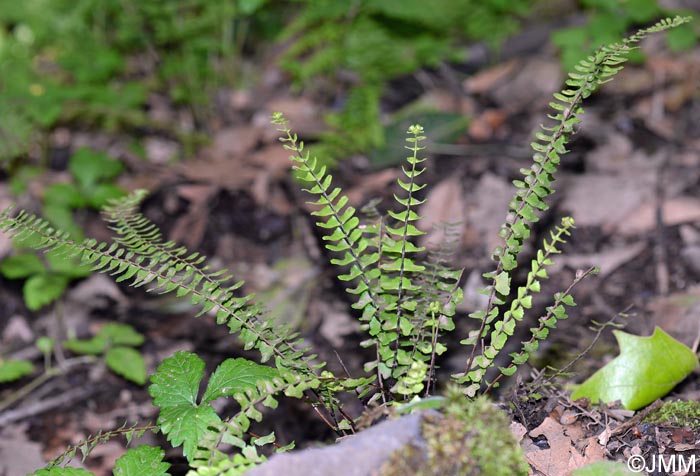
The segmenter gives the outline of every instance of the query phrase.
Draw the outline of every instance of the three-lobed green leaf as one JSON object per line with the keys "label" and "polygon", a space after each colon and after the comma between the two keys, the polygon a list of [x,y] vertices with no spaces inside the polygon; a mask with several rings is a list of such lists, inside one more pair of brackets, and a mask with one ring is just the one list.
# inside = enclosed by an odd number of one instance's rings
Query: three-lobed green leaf
{"label": "three-lobed green leaf", "polygon": [[194,456],[198,443],[213,431],[218,431],[222,421],[209,403],[218,397],[239,394],[256,389],[259,382],[263,380],[268,381],[280,375],[275,369],[242,359],[228,359],[218,366],[210,380],[200,402],[197,397],[200,383],[204,375],[204,362],[198,355],[181,350],[163,361],[151,378],[149,389],[154,405],[160,407],[158,422],[162,431],[174,446],[183,446],[183,454],[189,459]]}
{"label": "three-lobed green leaf", "polygon": [[171,464],[162,461],[165,453],[161,448],[151,447],[146,445],[130,449],[116,461],[115,467],[113,473],[114,476],[168,476],[167,471]]}

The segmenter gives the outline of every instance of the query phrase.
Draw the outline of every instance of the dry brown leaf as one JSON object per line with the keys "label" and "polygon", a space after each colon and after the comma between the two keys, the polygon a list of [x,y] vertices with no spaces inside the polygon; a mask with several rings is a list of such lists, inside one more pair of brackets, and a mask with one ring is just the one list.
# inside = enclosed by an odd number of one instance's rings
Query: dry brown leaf
{"label": "dry brown leaf", "polygon": [[235,157],[242,157],[251,152],[262,136],[262,130],[258,127],[247,125],[245,126],[233,127],[220,130],[214,136],[211,144],[207,149],[202,152],[204,156],[214,160],[223,160]]}
{"label": "dry brown leaf", "polygon": [[[700,200],[693,197],[686,196],[669,199],[665,201],[662,208],[663,226],[673,226],[685,223],[696,222],[700,221]],[[643,204],[630,213],[619,223],[617,228],[620,233],[627,235],[635,235],[653,230],[656,226],[656,206],[651,201]]]}
{"label": "dry brown leaf", "polygon": [[696,338],[700,333],[700,321],[697,316],[700,312],[700,286],[694,286],[684,291],[666,296],[657,296],[647,305],[653,313],[651,325],[661,327],[672,336],[687,346],[691,346]]}
{"label": "dry brown leaf", "polygon": [[175,171],[181,176],[187,180],[193,182],[214,185],[222,189],[235,190],[243,189],[253,182],[258,171],[257,168],[251,166],[239,158],[235,160],[216,160],[202,159],[189,161],[179,164],[175,167]]}
{"label": "dry brown leaf", "polygon": [[583,255],[570,254],[566,254],[557,258],[551,268],[552,274],[560,271],[563,267],[568,266],[574,269],[584,269],[593,266],[599,267],[600,271],[599,276],[602,278],[610,274],[623,265],[633,259],[646,248],[646,243],[639,242],[632,244],[605,249],[598,253],[587,254]]}
{"label": "dry brown leaf", "polygon": [[534,58],[520,68],[511,81],[505,81],[497,86],[492,95],[499,105],[512,113],[523,111],[532,106],[537,106],[541,103],[546,104],[551,100],[552,91],[558,90],[562,80],[562,72],[560,63],[553,59]]}
{"label": "dry brown leaf", "polygon": [[280,96],[272,99],[265,105],[265,109],[254,116],[253,121],[254,125],[262,128],[265,142],[272,143],[277,143],[277,138],[280,136],[275,127],[270,127],[269,123],[272,112],[282,111],[290,123],[290,126],[299,136],[306,137],[317,135],[320,131],[326,129],[323,119],[323,115],[319,109],[318,104],[309,97]]}
{"label": "dry brown leaf", "polygon": [[204,184],[206,185],[181,185],[177,187],[177,195],[189,201],[188,212],[179,217],[176,221],[170,233],[169,238],[177,243],[181,243],[191,249],[197,249],[203,238],[207,227],[209,214],[208,211],[208,204],[210,200],[218,191],[218,186]]}
{"label": "dry brown leaf", "polygon": [[430,243],[440,243],[444,237],[444,231],[440,226],[441,224],[458,222],[463,222],[466,206],[464,200],[464,195],[462,185],[459,177],[455,176],[442,181],[432,188],[428,194],[426,202],[420,207],[419,213],[422,217],[418,225],[419,229],[427,231],[427,234],[421,237],[420,242],[423,245]]}
{"label": "dry brown leaf", "polygon": [[356,207],[363,206],[368,199],[379,195],[383,195],[387,187],[395,183],[399,173],[399,169],[393,168],[388,168],[365,176],[354,186],[345,190],[347,196],[350,204]]}
{"label": "dry brown leaf", "polygon": [[501,109],[495,109],[491,108],[483,111],[483,113],[473,119],[470,124],[468,129],[468,133],[471,138],[478,141],[486,141],[493,138],[493,137],[503,125],[506,121],[508,117],[507,112]]}
{"label": "dry brown leaf", "polygon": [[[565,476],[586,464],[603,459],[604,448],[600,448],[594,437],[584,438],[585,430],[579,425],[562,425],[552,417],[547,417],[541,425],[529,432],[529,436],[533,437],[544,436],[549,444],[549,448],[530,451],[526,453],[526,459],[535,469],[547,476]],[[583,455],[576,449],[576,445],[580,440],[585,447]]]}
{"label": "dry brown leaf", "polygon": [[465,80],[463,86],[465,91],[469,94],[482,94],[487,93],[506,80],[520,65],[519,60],[511,60],[483,70],[482,70]]}
{"label": "dry brown leaf", "polygon": [[567,186],[560,189],[566,194],[561,207],[575,219],[577,226],[600,226],[607,231],[614,230],[620,223],[626,217],[643,203],[653,198],[655,178],[653,172],[645,173],[640,172],[617,176],[598,174],[589,174],[581,176],[571,177],[567,182]]}
{"label": "dry brown leaf", "polygon": [[502,240],[498,235],[500,228],[508,213],[508,206],[513,194],[512,185],[502,178],[490,173],[484,173],[468,198],[469,205],[467,216],[467,227],[476,230],[485,246],[486,253],[492,251],[496,246],[501,245]]}

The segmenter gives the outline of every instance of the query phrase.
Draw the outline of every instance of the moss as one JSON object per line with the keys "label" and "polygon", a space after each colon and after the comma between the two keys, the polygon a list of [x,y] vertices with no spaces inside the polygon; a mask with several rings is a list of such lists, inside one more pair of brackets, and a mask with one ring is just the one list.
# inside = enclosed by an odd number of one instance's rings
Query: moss
{"label": "moss", "polygon": [[649,415],[643,420],[645,423],[662,424],[677,426],[687,426],[696,429],[700,429],[700,402],[692,401],[679,401],[668,402],[664,403],[660,408]]}
{"label": "moss", "polygon": [[414,443],[396,451],[382,467],[379,474],[383,476],[441,476],[448,475],[471,476],[508,476],[527,475],[529,468],[525,461],[523,452],[516,439],[509,430],[509,421],[505,414],[483,397],[470,402],[458,391],[450,390],[448,394],[445,407],[441,413],[428,413],[424,416],[422,427],[424,441],[422,445]]}

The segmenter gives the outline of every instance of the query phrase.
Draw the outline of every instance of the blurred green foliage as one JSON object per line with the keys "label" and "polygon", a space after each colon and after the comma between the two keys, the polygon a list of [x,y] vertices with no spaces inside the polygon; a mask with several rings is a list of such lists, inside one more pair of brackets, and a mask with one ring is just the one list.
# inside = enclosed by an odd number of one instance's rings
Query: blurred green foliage
{"label": "blurred green foliage", "polygon": [[39,132],[47,130],[62,122],[78,122],[110,131],[119,128],[163,127],[169,129],[174,126],[154,124],[146,117],[145,108],[149,92],[164,93],[173,103],[190,107],[197,117],[216,87],[234,80],[240,66],[237,61],[247,39],[256,14],[274,26],[270,16],[261,12],[267,0],[214,1],[202,0],[175,1],[163,0],[0,0],[0,108],[4,113],[0,119],[0,159],[24,155]]}
{"label": "blurred green foliage", "polygon": [[468,41],[484,41],[495,47],[503,39],[518,30],[520,20],[526,15],[535,0],[438,0],[428,3],[417,0],[390,2],[379,0],[324,0],[315,2],[304,1],[301,11],[283,32],[282,39],[292,42],[282,61],[282,66],[292,73],[302,86],[323,77],[335,88],[346,88],[344,99],[338,110],[326,118],[331,131],[324,133],[314,151],[316,156],[339,158],[356,153],[385,148],[385,133],[381,120],[380,100],[389,81],[424,67],[435,68],[445,61],[459,62],[466,60]]}
{"label": "blurred green foliage", "polygon": [[62,182],[51,184],[44,190],[43,201],[43,214],[56,228],[66,231],[74,239],[80,241],[84,236],[81,226],[74,219],[74,210],[87,208],[99,210],[110,200],[125,195],[125,190],[111,182],[124,170],[122,163],[109,157],[107,154],[86,148],[81,148],[76,151],[69,160],[68,168],[73,179],[69,182]]}
{"label": "blurred green foliage", "polygon": [[[552,41],[559,49],[564,70],[571,70],[575,64],[592,50],[604,44],[610,43],[622,36],[630,29],[654,22],[659,18],[664,17],[694,15],[691,11],[665,9],[658,0],[580,0],[579,4],[584,8],[588,15],[586,23],[580,26],[561,29],[553,33]],[[671,50],[676,51],[687,49],[697,44],[698,40],[698,18],[694,23],[686,24],[668,32],[666,40]],[[630,56],[631,61],[643,61],[643,54],[637,49]]]}
{"label": "blurred green foliage", "polygon": [[36,311],[53,302],[62,296],[70,281],[88,276],[91,272],[90,267],[80,264],[74,260],[70,260],[55,251],[47,253],[42,258],[34,252],[28,251],[13,255],[0,262],[0,274],[9,279],[25,279],[23,287],[23,298],[28,309]]}

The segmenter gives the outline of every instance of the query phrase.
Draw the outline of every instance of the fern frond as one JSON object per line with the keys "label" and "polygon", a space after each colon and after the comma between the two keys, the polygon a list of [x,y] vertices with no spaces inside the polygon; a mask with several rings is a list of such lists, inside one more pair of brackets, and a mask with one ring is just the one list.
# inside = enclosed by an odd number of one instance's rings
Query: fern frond
{"label": "fern frond", "polygon": [[66,233],[53,229],[48,222],[34,215],[21,211],[14,218],[8,208],[0,216],[0,229],[13,234],[20,240],[31,241],[32,247],[78,259],[95,270],[113,275],[117,281],[131,280],[133,286],[155,285],[153,290],[163,293],[175,292],[177,296],[188,297],[192,304],[201,306],[200,315],[207,312],[215,313],[218,323],[226,323],[232,333],[237,333],[247,349],[255,348],[260,352],[263,362],[274,357],[278,366],[314,373],[319,365],[310,363],[314,357],[294,334],[257,317],[260,310],[249,305],[249,297],[236,297],[235,292],[243,283],[225,284],[231,278],[223,271],[209,272],[196,266],[203,258],[171,244],[162,244],[158,233],[153,231],[151,223],[141,216],[129,217],[130,207],[143,197],[137,192],[114,205],[110,212],[116,215],[124,211],[124,216],[114,219],[115,228],[122,236],[110,245],[91,239],[76,242]]}
{"label": "fern frond", "polygon": [[[573,226],[573,220],[568,217],[563,217],[561,226],[556,227],[555,231],[550,232],[551,240],[543,242],[542,248],[537,251],[536,256],[531,262],[531,268],[526,279],[526,283],[517,289],[516,296],[512,301],[509,309],[504,313],[503,318],[495,323],[493,330],[490,334],[489,344],[484,346],[483,350],[467,373],[463,375],[458,374],[453,376],[457,382],[467,385],[465,391],[470,396],[474,396],[482,384],[489,384],[485,377],[487,371],[493,367],[494,361],[505,346],[508,339],[514,335],[517,323],[523,320],[526,311],[532,307],[532,295],[540,292],[540,280],[548,278],[546,268],[552,265],[551,255],[560,253],[557,245],[565,243],[563,237],[570,234],[570,230]],[[512,374],[515,370],[515,365],[512,369],[505,370],[501,372]],[[508,285],[499,282],[499,287]],[[517,365],[523,363],[518,359]],[[506,288],[498,291],[505,292]],[[526,354],[526,360],[530,355]],[[555,318],[553,323],[557,323]]]}
{"label": "fern frond", "polygon": [[409,167],[401,167],[407,182],[398,179],[398,183],[405,193],[405,198],[394,195],[396,202],[403,207],[401,212],[388,212],[390,217],[396,221],[396,227],[387,226],[383,238],[382,249],[385,259],[380,266],[383,272],[381,282],[384,306],[380,315],[381,329],[375,334],[379,342],[380,363],[390,368],[385,377],[401,378],[410,368],[413,362],[410,353],[401,348],[401,342],[413,335],[417,329],[407,315],[415,312],[418,304],[414,294],[419,289],[413,277],[425,271],[425,267],[417,264],[410,257],[425,249],[414,245],[411,238],[425,234],[414,225],[420,218],[415,209],[425,201],[417,199],[415,195],[426,186],[417,184],[416,179],[426,170],[418,166],[426,159],[418,157],[419,152],[425,148],[420,145],[424,139],[422,126],[414,125],[409,128],[410,137],[406,139],[410,145],[405,147],[412,153],[407,159]]}
{"label": "fern frond", "polygon": [[[481,365],[491,361],[490,356],[478,355],[478,349],[485,349],[485,342],[499,316],[498,306],[503,305],[510,291],[510,275],[517,266],[517,257],[522,249],[524,240],[529,237],[532,224],[538,221],[538,212],[548,209],[545,199],[554,192],[552,185],[562,156],[567,152],[566,145],[583,112],[582,102],[603,84],[613,79],[614,75],[621,70],[629,52],[637,47],[634,45],[650,34],[666,30],[688,22],[689,18],[677,17],[673,19],[666,19],[649,28],[641,30],[620,42],[601,47],[596,53],[581,61],[575,68],[576,72],[570,73],[565,83],[567,88],[553,95],[555,100],[549,103],[555,113],[548,116],[555,122],[552,126],[541,126],[531,145],[534,151],[533,164],[530,169],[522,169],[523,179],[513,181],[518,190],[509,205],[509,216],[500,234],[505,244],[494,251],[494,258],[497,262],[496,270],[483,275],[492,282],[485,291],[489,298],[485,309],[469,315],[480,321],[479,328],[461,343],[472,347],[466,361],[465,371],[455,377],[460,381],[476,367],[483,369]],[[476,382],[474,373],[469,380]]]}

